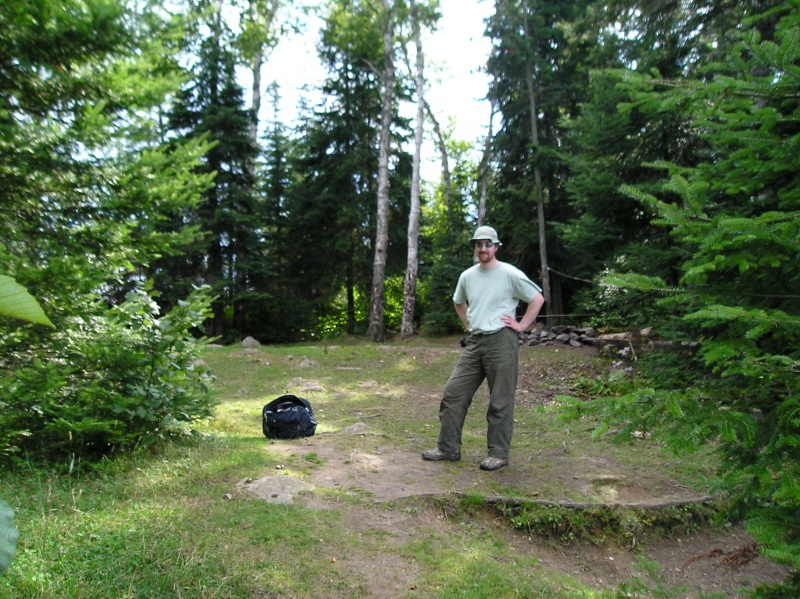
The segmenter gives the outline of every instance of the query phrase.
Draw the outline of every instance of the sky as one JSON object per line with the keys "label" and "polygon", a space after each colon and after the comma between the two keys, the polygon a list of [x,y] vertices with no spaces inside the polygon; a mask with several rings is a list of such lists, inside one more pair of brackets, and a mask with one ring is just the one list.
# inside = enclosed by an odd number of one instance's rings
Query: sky
{"label": "sky", "polygon": [[[422,43],[426,61],[425,66],[427,82],[426,98],[442,127],[446,126],[449,118],[455,119],[455,138],[475,143],[485,135],[488,129],[490,106],[484,98],[488,87],[489,78],[481,71],[485,65],[490,48],[489,40],[483,37],[484,21],[493,10],[493,2],[489,0],[440,0],[442,17],[438,31],[424,34]],[[301,89],[306,85],[313,87],[324,79],[325,74],[317,58],[315,48],[318,40],[319,22],[309,20],[306,34],[290,36],[282,40],[270,56],[262,71],[262,79],[264,86],[275,80],[280,86],[281,100],[279,106],[283,122],[293,122],[301,97],[306,97],[313,105],[313,92]],[[438,178],[440,160],[431,137],[426,135],[423,145],[422,178],[428,181]],[[409,105],[404,113],[413,118],[416,105]],[[261,110],[272,110],[265,98]],[[476,143],[476,152],[483,148],[480,143]],[[414,55],[412,49],[410,55],[413,61]]]}

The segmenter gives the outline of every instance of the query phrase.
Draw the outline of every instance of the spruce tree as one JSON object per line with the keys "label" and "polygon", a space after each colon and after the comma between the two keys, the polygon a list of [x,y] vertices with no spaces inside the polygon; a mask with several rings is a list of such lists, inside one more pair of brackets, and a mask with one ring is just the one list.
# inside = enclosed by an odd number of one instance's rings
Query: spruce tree
{"label": "spruce tree", "polygon": [[[579,48],[569,47],[566,24],[575,21],[585,12],[588,2],[543,2],[536,0],[503,0],[496,3],[496,12],[487,23],[487,35],[493,40],[494,48],[486,67],[493,79],[488,95],[496,103],[502,122],[493,140],[493,154],[497,163],[497,169],[487,203],[486,222],[498,228],[504,243],[503,256],[539,281],[549,276],[549,266],[563,273],[567,259],[551,223],[567,220],[570,208],[565,198],[564,185],[569,173],[562,151],[566,146],[566,132],[562,126],[562,119],[577,112],[584,95],[586,77]],[[552,303],[545,308],[549,314],[563,312],[561,278],[551,277]]]}
{"label": "spruce tree", "polygon": [[[690,168],[664,162],[659,165],[671,175],[664,189],[680,201],[666,202],[633,186],[623,190],[654,212],[683,254],[678,285],[670,285],[661,278],[641,275],[615,275],[605,282],[648,294],[673,315],[659,330],[673,345],[651,355],[645,364],[650,386],[620,398],[601,399],[579,407],[602,415],[601,434],[611,422],[625,421],[621,434],[636,430],[655,430],[677,451],[691,451],[710,443],[720,453],[721,489],[732,497],[734,513],[743,517],[766,555],[797,570],[800,565],[800,494],[797,483],[800,478],[800,344],[800,161],[797,149],[800,81],[796,69],[800,56],[797,33],[800,23],[797,1],[789,0],[745,21],[725,61],[709,65],[701,79],[663,81],[651,75],[640,76],[634,99],[668,110],[679,102],[690,111],[693,126],[709,148],[707,159]],[[695,342],[697,350],[689,350],[686,342]]]}
{"label": "spruce tree", "polygon": [[213,305],[213,318],[208,324],[208,333],[225,341],[236,341],[244,335],[245,305],[242,300],[251,290],[249,273],[258,257],[259,231],[262,225],[258,220],[251,165],[257,152],[249,135],[249,115],[243,104],[243,91],[236,80],[234,56],[227,47],[228,34],[217,12],[209,19],[210,33],[202,40],[197,61],[170,114],[169,122],[176,146],[198,139],[206,139],[212,145],[196,173],[213,175],[213,183],[205,193],[197,208],[174,215],[172,226],[178,229],[194,228],[203,235],[183,256],[163,260],[153,265],[153,273],[165,304],[173,303],[199,282],[209,284],[217,298]]}

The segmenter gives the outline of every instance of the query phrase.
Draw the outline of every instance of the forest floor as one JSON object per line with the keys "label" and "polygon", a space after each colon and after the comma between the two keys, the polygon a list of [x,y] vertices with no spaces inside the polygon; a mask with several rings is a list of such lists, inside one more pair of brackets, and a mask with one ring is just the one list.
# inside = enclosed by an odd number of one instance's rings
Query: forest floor
{"label": "forest floor", "polygon": [[[591,439],[591,422],[558,423],[554,415],[559,396],[572,394],[589,380],[601,381],[614,370],[632,366],[599,355],[595,349],[558,346],[522,348],[515,431],[509,467],[490,473],[477,468],[485,453],[485,412],[488,395],[485,386],[478,392],[467,419],[461,462],[433,463],[421,460],[420,452],[435,446],[439,392],[459,353],[458,340],[431,346],[386,345],[376,349],[375,368],[347,360],[347,348],[325,347],[323,360],[281,355],[287,378],[287,391],[310,398],[320,422],[316,436],[292,441],[266,440],[268,457],[265,469],[239,484],[237,492],[255,491],[268,501],[290,501],[317,510],[339,510],[341,533],[350,539],[382,537],[385,551],[374,548],[338,556],[337,567],[360,579],[367,597],[401,597],[417,589],[420,567],[395,549],[434,530],[441,534],[489,534],[505,543],[513,554],[534,559],[538,566],[599,590],[612,591],[635,577],[670,597],[740,597],[742,589],[781,581],[788,571],[760,555],[735,569],[730,566],[752,550],[752,540],[739,523],[658,530],[644,526],[648,511],[703,500],[711,490],[702,483],[709,460],[683,461],[664,453],[658,443],[645,438],[624,445]],[[509,518],[491,503],[504,500],[515,502],[585,503],[637,510],[639,522],[600,541],[572,535],[569,530],[546,537],[510,525]],[[273,485],[290,475],[315,489],[286,496],[282,487]],[[255,351],[241,354],[259,369],[268,363]],[[660,567],[649,576],[637,564],[642,557]],[[478,509],[463,510],[463,498],[485,499]],[[432,371],[416,380],[413,372]],[[410,378],[396,377],[405,367]],[[331,561],[337,561],[336,548],[331,548]]]}

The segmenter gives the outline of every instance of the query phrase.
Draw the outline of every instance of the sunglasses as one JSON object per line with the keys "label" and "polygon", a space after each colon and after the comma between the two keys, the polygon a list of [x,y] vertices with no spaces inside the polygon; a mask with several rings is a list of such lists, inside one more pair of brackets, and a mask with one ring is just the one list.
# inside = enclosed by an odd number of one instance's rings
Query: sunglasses
{"label": "sunglasses", "polygon": [[494,242],[490,241],[480,242],[482,241],[475,241],[474,244],[475,249],[488,248],[486,249],[491,248],[495,245],[496,245]]}

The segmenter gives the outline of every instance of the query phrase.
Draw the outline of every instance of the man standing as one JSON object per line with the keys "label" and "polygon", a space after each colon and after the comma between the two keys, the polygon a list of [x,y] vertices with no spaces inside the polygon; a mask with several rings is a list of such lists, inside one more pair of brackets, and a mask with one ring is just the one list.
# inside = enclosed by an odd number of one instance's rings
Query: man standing
{"label": "man standing", "polygon": [[[439,410],[440,430],[436,448],[422,453],[422,459],[433,461],[458,461],[461,457],[460,451],[463,425],[474,395],[484,380],[488,382],[490,396],[487,418],[488,428],[487,435],[488,457],[479,465],[482,470],[495,470],[507,466],[514,419],[514,403],[519,365],[519,346],[517,333],[526,330],[535,320],[544,302],[541,289],[520,270],[509,264],[497,260],[496,255],[500,242],[494,227],[480,226],[470,241],[474,246],[478,263],[461,273],[453,298],[455,309],[468,333],[465,347],[445,387]],[[527,311],[518,323],[515,317],[515,311],[520,300],[528,303]]]}

